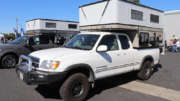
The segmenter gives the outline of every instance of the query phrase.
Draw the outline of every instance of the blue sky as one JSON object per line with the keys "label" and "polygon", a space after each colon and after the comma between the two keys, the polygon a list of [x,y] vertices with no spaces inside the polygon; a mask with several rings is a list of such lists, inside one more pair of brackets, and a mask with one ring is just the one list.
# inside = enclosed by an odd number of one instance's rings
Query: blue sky
{"label": "blue sky", "polygon": [[[78,9],[79,5],[87,4],[88,3],[98,1],[100,0],[1,0],[0,5],[0,32],[13,32],[13,27],[15,27],[16,23],[15,24],[16,18],[19,18],[19,24],[23,26],[25,29],[25,22],[28,20],[35,18],[44,18],[66,20],[71,20],[78,21]],[[162,10],[167,11],[172,10],[176,10],[180,9],[180,0],[141,0],[141,3],[148,6]]]}

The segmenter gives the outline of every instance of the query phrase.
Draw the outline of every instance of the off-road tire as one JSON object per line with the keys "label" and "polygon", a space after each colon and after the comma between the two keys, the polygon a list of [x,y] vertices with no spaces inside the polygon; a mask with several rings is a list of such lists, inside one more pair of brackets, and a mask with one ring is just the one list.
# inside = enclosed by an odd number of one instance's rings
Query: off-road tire
{"label": "off-road tire", "polygon": [[151,75],[152,77],[153,70],[153,66],[154,66],[153,62],[149,61],[145,61],[142,66],[141,69],[137,74],[138,78],[141,80],[146,80],[150,79]]}
{"label": "off-road tire", "polygon": [[[83,101],[86,97],[88,94],[89,88],[89,84],[88,79],[84,74],[80,73],[75,73],[77,74],[74,74],[68,77],[62,85],[59,92],[62,99],[63,97],[64,101]],[[81,85],[80,89],[81,88],[82,89],[79,94],[79,95],[73,95],[73,93],[75,94],[75,87],[76,87],[79,82]],[[79,89],[78,86],[76,90]],[[79,92],[78,90],[77,92]]]}

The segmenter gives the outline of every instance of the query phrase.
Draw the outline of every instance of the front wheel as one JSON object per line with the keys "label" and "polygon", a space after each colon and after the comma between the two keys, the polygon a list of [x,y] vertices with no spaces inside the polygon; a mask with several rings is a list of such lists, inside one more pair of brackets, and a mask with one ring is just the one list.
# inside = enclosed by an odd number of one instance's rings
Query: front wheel
{"label": "front wheel", "polygon": [[9,55],[5,55],[1,60],[1,66],[4,68],[11,68],[15,67],[17,63],[17,59],[15,55],[7,54]]}
{"label": "front wheel", "polygon": [[140,71],[139,71],[137,75],[139,79],[140,78],[142,80],[146,80],[150,79],[151,75],[152,77],[153,70],[153,66],[154,66],[153,62],[149,61],[145,61],[142,66]]}
{"label": "front wheel", "polygon": [[88,79],[84,74],[80,73],[76,73],[76,74],[71,75],[63,84],[60,89],[60,95],[64,100],[65,101],[83,101],[86,97],[88,94],[89,88],[89,84]]}

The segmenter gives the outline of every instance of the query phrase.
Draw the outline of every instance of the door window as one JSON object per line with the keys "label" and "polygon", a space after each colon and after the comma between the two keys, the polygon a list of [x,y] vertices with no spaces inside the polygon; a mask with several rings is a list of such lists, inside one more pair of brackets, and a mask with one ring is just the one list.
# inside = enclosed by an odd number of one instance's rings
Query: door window
{"label": "door window", "polygon": [[39,35],[41,36],[36,36],[33,38],[35,45],[48,44],[49,44],[49,36],[47,35]]}
{"label": "door window", "polygon": [[122,35],[117,36],[119,37],[122,49],[129,49],[130,47],[129,41],[127,37]]}
{"label": "door window", "polygon": [[119,50],[119,48],[116,36],[114,35],[108,35],[104,36],[100,42],[99,46],[100,45],[106,45],[108,47],[108,51]]}

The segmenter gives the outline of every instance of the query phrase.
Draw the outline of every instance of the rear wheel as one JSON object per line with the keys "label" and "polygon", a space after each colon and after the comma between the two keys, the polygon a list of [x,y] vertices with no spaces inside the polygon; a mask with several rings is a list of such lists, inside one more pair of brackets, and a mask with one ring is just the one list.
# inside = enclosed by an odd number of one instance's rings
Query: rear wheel
{"label": "rear wheel", "polygon": [[60,95],[64,100],[65,101],[83,101],[86,97],[88,94],[89,88],[89,84],[88,79],[84,74],[80,73],[76,73],[76,74],[71,75],[63,84],[60,89]]}
{"label": "rear wheel", "polygon": [[154,66],[153,62],[149,61],[145,61],[142,66],[140,71],[138,72],[137,76],[142,80],[146,80],[150,79],[151,75],[152,77],[153,69],[153,64]]}
{"label": "rear wheel", "polygon": [[15,55],[9,54],[7,55],[5,55],[1,60],[1,66],[4,68],[11,68],[15,67],[17,63],[17,59]]}

